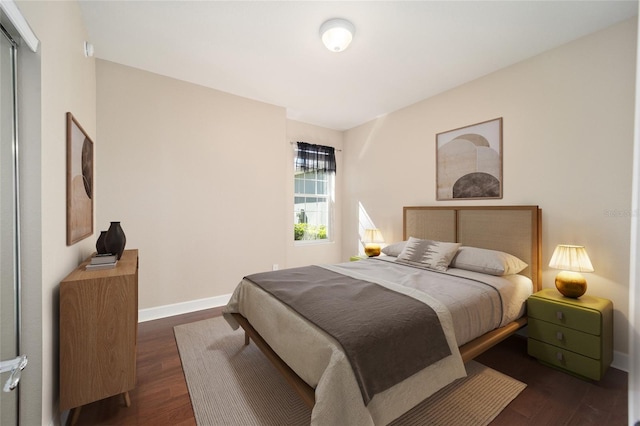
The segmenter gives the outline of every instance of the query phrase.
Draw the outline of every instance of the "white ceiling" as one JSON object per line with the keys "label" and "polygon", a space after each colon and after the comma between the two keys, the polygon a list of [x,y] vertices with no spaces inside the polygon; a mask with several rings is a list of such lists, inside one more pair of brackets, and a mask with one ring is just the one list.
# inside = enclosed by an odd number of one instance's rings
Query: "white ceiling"
{"label": "white ceiling", "polygon": [[[81,0],[80,4],[96,57],[213,88],[230,93],[284,107],[289,118],[338,130],[351,128],[386,113],[394,111],[572,40],[607,27],[637,14],[638,1],[375,1],[371,2],[301,1],[115,1]],[[324,21],[335,17],[349,19],[356,27],[354,41],[346,51],[338,53],[329,52],[320,41],[319,28]]]}

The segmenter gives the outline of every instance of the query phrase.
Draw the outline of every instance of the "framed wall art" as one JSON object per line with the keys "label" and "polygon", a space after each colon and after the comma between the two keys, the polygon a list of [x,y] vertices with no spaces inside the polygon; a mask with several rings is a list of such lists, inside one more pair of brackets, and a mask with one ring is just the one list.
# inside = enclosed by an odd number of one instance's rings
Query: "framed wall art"
{"label": "framed wall art", "polygon": [[67,170],[66,174],[67,186],[67,245],[71,245],[93,234],[93,142],[70,112],[67,112]]}
{"label": "framed wall art", "polygon": [[502,199],[502,117],[487,121],[436,134],[436,200],[487,199]]}

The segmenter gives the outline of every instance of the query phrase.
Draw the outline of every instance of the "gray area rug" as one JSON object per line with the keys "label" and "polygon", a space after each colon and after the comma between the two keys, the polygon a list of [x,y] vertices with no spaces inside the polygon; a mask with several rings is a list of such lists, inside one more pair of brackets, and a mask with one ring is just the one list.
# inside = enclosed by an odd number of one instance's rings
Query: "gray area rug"
{"label": "gray area rug", "polygon": [[[197,423],[202,426],[234,425],[238,426],[261,425],[309,425],[311,412],[266,358],[254,344],[244,346],[244,332],[232,330],[223,318],[217,317],[212,319],[176,326],[174,331]],[[472,361],[466,364],[468,376],[453,383],[432,396],[393,422],[393,426],[442,425],[476,426],[489,424],[527,385],[476,362]]]}

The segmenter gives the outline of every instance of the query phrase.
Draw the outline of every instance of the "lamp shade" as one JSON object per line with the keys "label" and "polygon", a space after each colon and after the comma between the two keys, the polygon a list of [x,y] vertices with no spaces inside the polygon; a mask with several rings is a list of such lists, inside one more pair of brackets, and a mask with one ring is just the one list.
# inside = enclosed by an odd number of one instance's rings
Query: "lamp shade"
{"label": "lamp shade", "polygon": [[588,255],[584,246],[570,245],[558,245],[554,251],[549,264],[549,267],[568,271],[581,272],[593,272],[594,270]]}
{"label": "lamp shade", "polygon": [[320,28],[320,34],[323,42],[327,49],[333,52],[340,52],[346,49],[351,42],[355,33],[355,28],[352,23],[344,19],[338,18],[334,18],[323,23]]}
{"label": "lamp shade", "polygon": [[555,283],[556,287],[560,293],[567,297],[574,298],[578,298],[586,292],[587,288],[587,282],[580,272],[593,272],[594,270],[585,248],[583,246],[567,245],[558,245],[555,250],[550,261],[549,266],[553,268],[563,270],[556,275]]}
{"label": "lamp shade", "polygon": [[365,243],[382,243],[385,241],[384,240],[381,233],[378,229],[366,229],[363,236],[362,241]]}

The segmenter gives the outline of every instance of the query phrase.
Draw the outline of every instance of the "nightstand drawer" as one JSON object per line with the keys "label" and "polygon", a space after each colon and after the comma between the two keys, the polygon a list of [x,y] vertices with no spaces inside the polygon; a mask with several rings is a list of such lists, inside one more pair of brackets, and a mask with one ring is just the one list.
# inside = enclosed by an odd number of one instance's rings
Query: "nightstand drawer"
{"label": "nightstand drawer", "polygon": [[601,332],[602,324],[601,312],[595,310],[587,309],[553,301],[546,299],[541,299],[533,296],[528,299],[528,317],[535,318],[548,322],[599,336]]}
{"label": "nightstand drawer", "polygon": [[601,342],[600,337],[555,324],[529,317],[528,325],[528,333],[530,338],[581,354],[594,359],[601,359]]}
{"label": "nightstand drawer", "polygon": [[528,338],[528,353],[536,358],[540,361],[587,378],[599,381],[602,377],[606,368],[601,362],[582,355],[547,344],[531,338]]}

